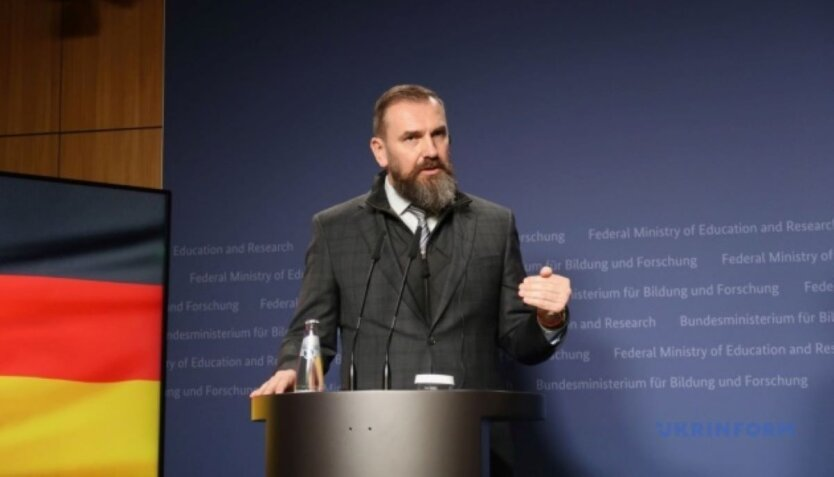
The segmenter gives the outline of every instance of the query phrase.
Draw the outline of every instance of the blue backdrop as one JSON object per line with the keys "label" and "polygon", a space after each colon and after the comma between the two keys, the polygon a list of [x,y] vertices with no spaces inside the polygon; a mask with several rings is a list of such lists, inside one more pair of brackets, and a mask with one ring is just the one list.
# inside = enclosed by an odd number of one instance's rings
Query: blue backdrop
{"label": "blue backdrop", "polygon": [[522,475],[833,476],[834,415],[829,405],[834,386],[834,188],[834,5],[830,2],[521,1],[441,2],[240,2],[167,0],[165,184],[174,194],[167,375],[166,468],[169,475],[263,475],[263,425],[249,422],[248,391],[271,373],[275,352],[294,309],[312,213],[367,190],[377,168],[368,149],[372,104],[392,84],[415,81],[435,89],[446,101],[456,169],[463,190],[514,208],[529,270],[548,263],[573,280],[573,327],[562,350],[543,366],[515,369],[513,387],[545,393],[548,420],[520,432]]}

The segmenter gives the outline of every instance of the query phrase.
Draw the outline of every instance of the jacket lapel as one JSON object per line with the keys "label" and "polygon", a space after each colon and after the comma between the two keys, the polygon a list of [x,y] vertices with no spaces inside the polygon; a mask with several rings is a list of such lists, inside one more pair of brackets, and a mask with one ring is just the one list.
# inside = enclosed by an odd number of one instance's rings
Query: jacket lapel
{"label": "jacket lapel", "polygon": [[[467,206],[456,207],[452,222],[453,244],[450,268],[437,305],[435,314],[432,318],[431,329],[435,328],[448,307],[454,294],[460,283],[470,260],[477,222],[476,217]],[[468,204],[468,198],[463,204]]]}

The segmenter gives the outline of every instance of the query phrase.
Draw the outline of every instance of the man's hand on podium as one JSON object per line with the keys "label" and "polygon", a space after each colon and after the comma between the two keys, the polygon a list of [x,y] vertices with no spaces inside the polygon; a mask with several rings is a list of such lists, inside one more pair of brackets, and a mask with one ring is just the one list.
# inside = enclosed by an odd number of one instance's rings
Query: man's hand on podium
{"label": "man's hand on podium", "polygon": [[287,391],[291,391],[295,384],[297,375],[295,370],[279,370],[268,380],[261,386],[250,393],[250,398],[260,396],[274,394],[279,394]]}

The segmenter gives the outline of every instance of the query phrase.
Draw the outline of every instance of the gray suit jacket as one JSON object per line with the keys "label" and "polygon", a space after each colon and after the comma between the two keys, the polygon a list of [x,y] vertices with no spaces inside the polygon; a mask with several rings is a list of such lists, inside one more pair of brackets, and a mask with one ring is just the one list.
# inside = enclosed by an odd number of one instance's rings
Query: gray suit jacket
{"label": "gray suit jacket", "polygon": [[[431,317],[420,314],[415,297],[408,289],[404,295],[391,345],[390,360],[393,389],[412,389],[415,374],[431,372],[454,375],[457,388],[499,389],[504,387],[498,371],[499,347],[521,363],[534,364],[551,357],[556,348],[546,340],[535,318],[535,311],[518,299],[518,285],[525,277],[513,215],[508,209],[478,198],[458,193],[453,206],[437,227],[443,227],[450,258],[443,282],[434,292]],[[370,192],[316,214],[313,220],[313,238],[306,255],[306,267],[296,313],[279,354],[279,369],[294,368],[306,319],[318,318],[326,370],[337,351],[338,333],[342,342],[342,387],[347,388],[350,351],[357,325],[362,297],[374,247],[384,235],[381,255],[372,277],[358,338],[355,357],[359,389],[381,388],[387,334],[391,325],[404,266],[395,254],[390,227],[405,227],[390,209],[383,188],[384,174],[380,174]]]}

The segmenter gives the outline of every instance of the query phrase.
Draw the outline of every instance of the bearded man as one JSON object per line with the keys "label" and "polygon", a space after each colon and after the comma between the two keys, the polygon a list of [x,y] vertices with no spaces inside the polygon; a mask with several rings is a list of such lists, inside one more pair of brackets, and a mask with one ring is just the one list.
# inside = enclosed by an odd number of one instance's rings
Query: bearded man
{"label": "bearded man", "polygon": [[[295,367],[306,319],[318,319],[325,370],[337,352],[337,337],[340,333],[345,357],[355,348],[356,389],[381,389],[383,364],[388,347],[387,339],[405,269],[410,271],[390,344],[391,388],[413,389],[415,374],[429,373],[453,375],[458,388],[499,389],[504,386],[498,372],[499,347],[521,363],[535,364],[550,358],[566,332],[570,281],[545,266],[537,276],[525,277],[514,218],[510,210],[457,190],[450,154],[450,137],[443,102],[435,92],[418,85],[398,85],[385,92],[376,102],[370,148],[381,169],[370,192],[316,214],[313,219],[313,237],[306,256],[306,267],[296,314],[280,349],[278,371],[251,395],[279,393],[292,389],[296,379]],[[408,267],[410,246],[415,232],[420,232],[421,257]],[[348,365],[342,368],[342,388],[349,388]],[[376,262],[374,271],[366,282],[370,262]]]}
{"label": "bearded man", "polygon": [[[388,346],[387,339],[405,269],[411,269],[390,344],[391,388],[413,389],[415,374],[428,373],[453,375],[457,388],[500,389],[504,387],[498,371],[499,348],[524,364],[535,364],[550,358],[566,332],[570,282],[545,266],[538,275],[525,278],[514,217],[508,209],[457,190],[450,154],[450,138],[443,100],[432,90],[418,85],[398,85],[388,90],[376,101],[370,149],[382,169],[369,192],[316,214],[313,219],[313,237],[306,256],[306,268],[295,316],[280,349],[278,371],[251,395],[273,394],[291,390],[296,380],[295,368],[306,319],[318,319],[325,371],[337,351],[337,338],[340,334],[345,355],[355,348],[356,389],[381,389],[383,364]],[[420,233],[421,256],[409,268],[409,247],[416,231]],[[342,388],[349,388],[348,365],[342,366]],[[376,262],[374,271],[366,282],[370,262]]]}

